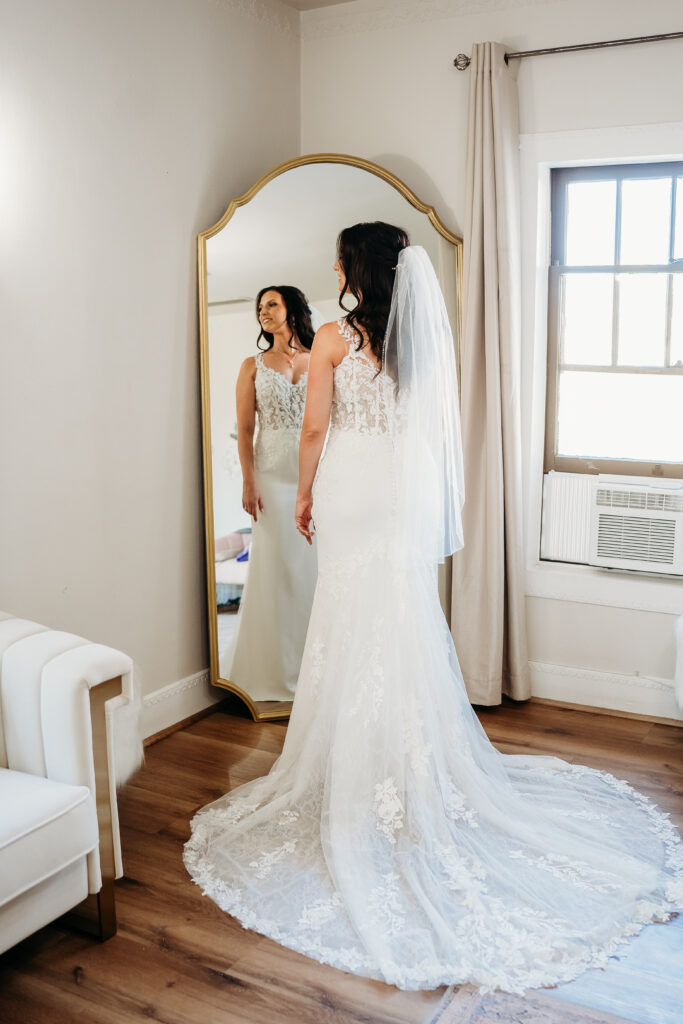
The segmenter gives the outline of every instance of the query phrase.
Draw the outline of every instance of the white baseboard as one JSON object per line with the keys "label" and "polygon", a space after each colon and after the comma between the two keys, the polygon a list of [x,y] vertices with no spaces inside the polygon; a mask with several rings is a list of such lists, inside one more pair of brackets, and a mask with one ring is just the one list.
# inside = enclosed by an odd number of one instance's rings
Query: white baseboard
{"label": "white baseboard", "polygon": [[[676,700],[673,680],[618,674],[583,668],[542,663],[531,661],[530,666],[533,696],[573,704],[602,708],[683,721],[683,711],[679,708]],[[143,699],[142,734],[145,739],[207,708],[223,699],[225,694],[210,685],[208,670],[175,682],[146,695]]]}
{"label": "white baseboard", "polygon": [[569,703],[683,721],[683,711],[677,704],[673,680],[632,675],[624,675],[583,668],[533,662],[530,663],[532,696]]}
{"label": "white baseboard", "polygon": [[208,669],[196,674],[177,681],[148,694],[143,699],[142,724],[142,734],[145,739],[181,721],[223,699],[225,694],[210,685]]}

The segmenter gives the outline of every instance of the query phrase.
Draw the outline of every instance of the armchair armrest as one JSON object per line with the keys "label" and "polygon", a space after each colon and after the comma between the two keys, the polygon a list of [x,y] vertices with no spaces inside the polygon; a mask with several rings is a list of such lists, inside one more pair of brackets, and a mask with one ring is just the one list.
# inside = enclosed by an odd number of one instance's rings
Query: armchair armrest
{"label": "armchair armrest", "polygon": [[113,883],[122,873],[116,790],[116,767],[114,763],[113,721],[106,708],[133,699],[133,665],[130,658],[116,650],[65,632],[51,630],[26,620],[1,620],[0,641],[7,635],[0,647],[2,729],[5,741],[5,760],[9,767],[62,782],[88,786],[96,802],[100,839],[98,849],[88,855],[88,884],[99,910],[98,931],[103,938],[115,931]]}
{"label": "armchair armrest", "polygon": [[96,803],[99,833],[99,846],[88,855],[88,885],[91,896],[71,914],[92,929],[92,915],[95,910],[95,931],[104,939],[115,933],[114,879],[122,874],[116,791],[116,780],[123,781],[140,763],[141,745],[135,724],[127,733],[130,741],[116,765],[112,710],[129,703],[135,721],[132,660],[120,652],[103,645],[89,643],[86,639],[0,612],[0,766],[89,788]]}

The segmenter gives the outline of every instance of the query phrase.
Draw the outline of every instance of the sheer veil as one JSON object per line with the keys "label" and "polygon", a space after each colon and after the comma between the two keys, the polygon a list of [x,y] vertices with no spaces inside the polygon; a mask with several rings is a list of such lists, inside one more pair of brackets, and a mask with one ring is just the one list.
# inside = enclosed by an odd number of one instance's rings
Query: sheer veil
{"label": "sheer veil", "polygon": [[383,371],[392,378],[396,392],[397,424],[395,434],[395,449],[397,473],[397,552],[410,564],[439,562],[463,546],[461,509],[464,501],[464,486],[455,349],[444,300],[434,269],[424,248],[413,244],[399,252],[383,354]]}
{"label": "sheer veil", "polygon": [[310,313],[312,326],[315,334],[321,326],[326,322],[326,319],[317,307],[309,303],[308,306]]}

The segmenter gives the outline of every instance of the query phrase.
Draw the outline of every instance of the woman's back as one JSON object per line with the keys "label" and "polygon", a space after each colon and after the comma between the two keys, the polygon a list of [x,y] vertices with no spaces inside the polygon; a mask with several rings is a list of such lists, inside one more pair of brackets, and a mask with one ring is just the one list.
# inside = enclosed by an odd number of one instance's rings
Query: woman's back
{"label": "woman's back", "polygon": [[365,348],[357,350],[358,339],[345,322],[341,319],[337,325],[347,352],[335,368],[328,440],[318,471],[314,487],[314,519],[318,550],[319,586],[331,588],[338,599],[342,597],[358,572],[366,572],[374,557],[387,558],[394,533],[396,478],[394,460],[395,401],[393,382],[378,367]]}
{"label": "woman's back", "polygon": [[353,431],[358,434],[382,434],[393,430],[395,409],[394,388],[392,382],[379,368],[377,363],[369,353],[367,346],[358,351],[358,337],[343,318],[337,321],[338,330],[346,343],[346,354],[334,371],[334,387],[330,417],[330,433]]}

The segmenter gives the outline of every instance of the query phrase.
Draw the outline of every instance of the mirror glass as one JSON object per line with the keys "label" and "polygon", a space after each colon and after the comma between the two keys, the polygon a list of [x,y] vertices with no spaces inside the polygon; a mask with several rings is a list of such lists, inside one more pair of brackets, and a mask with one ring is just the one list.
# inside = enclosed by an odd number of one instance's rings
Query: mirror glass
{"label": "mirror glass", "polygon": [[[291,363],[261,337],[255,300],[264,287],[290,286],[301,291],[312,310],[313,327],[341,316],[334,262],[337,236],[342,228],[360,221],[381,220],[404,227],[413,243],[426,247],[442,284],[457,346],[459,338],[459,299],[460,243],[429,212],[397,179],[376,166],[331,158],[325,162],[300,163],[280,172],[231,205],[220,223],[199,237],[206,498],[207,552],[212,682],[239,694],[256,718],[286,717],[293,698],[316,580],[316,555],[294,527],[298,437],[305,398],[307,353],[303,344]],[[262,504],[254,518],[244,510],[245,449],[240,459],[237,429],[248,430],[250,415],[256,429],[252,442],[257,496]],[[273,298],[268,291],[261,302]]]}

